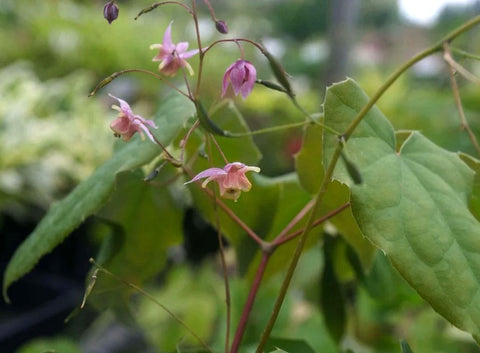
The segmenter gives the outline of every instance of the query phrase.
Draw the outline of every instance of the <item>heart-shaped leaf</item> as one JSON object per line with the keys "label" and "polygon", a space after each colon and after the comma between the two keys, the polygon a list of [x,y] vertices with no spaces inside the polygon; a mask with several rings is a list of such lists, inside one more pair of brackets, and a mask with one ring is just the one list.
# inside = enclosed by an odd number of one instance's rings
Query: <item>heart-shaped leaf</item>
{"label": "heart-shaped leaf", "polygon": [[[458,156],[435,145],[419,133],[412,133],[397,153],[394,132],[390,123],[377,108],[373,107],[346,143],[346,153],[359,169],[364,181],[360,186],[354,184],[340,162],[335,171],[335,177],[351,186],[351,200],[353,213],[363,233],[377,246],[385,252],[399,272],[422,297],[430,303],[432,307],[456,326],[471,333],[478,340],[480,334],[480,225],[468,209],[473,183],[474,173]],[[325,122],[338,131],[344,131],[369,98],[354,81],[349,79],[328,89],[325,104]],[[336,141],[325,135],[325,164],[329,161]]]}

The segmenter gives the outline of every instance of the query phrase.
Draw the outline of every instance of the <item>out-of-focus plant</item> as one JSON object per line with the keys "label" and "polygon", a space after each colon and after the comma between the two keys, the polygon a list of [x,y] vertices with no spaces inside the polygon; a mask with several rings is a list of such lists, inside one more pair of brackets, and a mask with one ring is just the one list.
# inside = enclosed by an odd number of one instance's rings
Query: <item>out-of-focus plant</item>
{"label": "out-of-focus plant", "polygon": [[53,200],[57,199],[90,174],[96,166],[105,161],[110,153],[112,143],[100,137],[105,134],[105,109],[101,102],[87,103],[87,96],[83,93],[91,85],[92,77],[83,71],[77,71],[63,78],[41,82],[27,63],[19,63],[3,68],[0,72],[0,94],[2,98],[0,105],[0,149],[5,152],[0,154],[0,171],[1,207],[6,210],[6,206],[18,205],[13,208],[20,212],[22,202],[32,203],[39,207],[46,208]]}

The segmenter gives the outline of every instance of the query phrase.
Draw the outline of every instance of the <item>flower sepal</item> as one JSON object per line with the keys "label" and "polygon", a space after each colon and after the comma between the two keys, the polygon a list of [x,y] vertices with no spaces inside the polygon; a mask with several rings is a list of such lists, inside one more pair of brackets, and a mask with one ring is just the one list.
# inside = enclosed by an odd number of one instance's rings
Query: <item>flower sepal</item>
{"label": "flower sepal", "polygon": [[246,192],[250,191],[252,185],[246,176],[245,173],[252,171],[257,173],[260,172],[260,168],[255,166],[248,166],[240,162],[234,162],[226,165],[222,168],[210,168],[203,171],[198,174],[191,180],[185,183],[186,184],[197,181],[201,179],[205,179],[202,183],[202,187],[205,188],[210,181],[214,181],[218,184],[221,197],[237,201],[240,196],[242,191]]}

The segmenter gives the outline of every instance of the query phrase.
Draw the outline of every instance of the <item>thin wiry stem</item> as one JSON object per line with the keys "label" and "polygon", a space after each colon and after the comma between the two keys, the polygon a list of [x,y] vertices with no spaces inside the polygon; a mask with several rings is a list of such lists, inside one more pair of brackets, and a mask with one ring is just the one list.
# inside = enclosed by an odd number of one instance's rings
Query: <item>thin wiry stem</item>
{"label": "thin wiry stem", "polygon": [[[224,276],[225,295],[226,309],[226,326],[225,349],[225,353],[228,353],[230,336],[231,314],[231,300],[227,266],[225,256],[225,251],[221,231],[221,227],[219,214],[217,204],[218,196],[216,190],[213,194],[214,201],[213,205],[214,209],[218,240],[221,260],[223,276]],[[209,153],[209,162],[211,167],[213,162],[211,158],[212,154],[212,150],[211,141],[207,136],[207,141]],[[220,147],[217,145],[218,149]]]}
{"label": "thin wiry stem", "polygon": [[88,97],[95,95],[98,90],[111,82],[118,77],[124,74],[133,72],[144,73],[152,76],[158,79],[168,85],[168,86],[184,96],[189,99],[192,100],[189,95],[182,91],[163,77],[150,71],[142,69],[128,69],[116,72],[105,78],[97,84],[97,86],[89,93]]}
{"label": "thin wiry stem", "polygon": [[269,253],[264,252],[262,255],[261,261],[258,268],[250,290],[248,296],[247,300],[243,308],[242,314],[235,334],[230,353],[234,353],[238,352],[242,337],[245,331],[249,316],[259,289],[260,284],[264,274],[270,257]]}
{"label": "thin wiry stem", "polygon": [[141,16],[144,14],[149,12],[160,6],[168,4],[175,4],[180,6],[184,8],[191,14],[192,12],[192,10],[186,5],[178,1],[161,1],[163,2],[159,2],[155,3],[148,7],[141,10],[134,19],[135,20],[136,20]]}
{"label": "thin wiry stem", "polygon": [[124,285],[133,289],[140,293],[142,295],[150,300],[164,310],[173,319],[187,330],[202,346],[210,352],[213,353],[213,351],[204,340],[197,335],[188,325],[170,310],[166,306],[161,303],[154,297],[138,286],[123,279],[116,275],[97,263],[95,261],[92,257],[90,261],[99,271],[108,275],[120,282]]}
{"label": "thin wiry stem", "polygon": [[[241,228],[262,248],[266,246],[266,242],[262,239],[246,224],[242,220],[224,203],[218,198],[214,198],[214,192],[208,188],[202,188],[203,191],[209,195],[224,212]],[[188,168],[184,166],[185,171],[192,179],[194,175]],[[201,187],[201,181],[194,182]]]}
{"label": "thin wiry stem", "polygon": [[[329,219],[340,213],[346,209],[350,206],[350,203],[345,203],[345,204],[334,210],[330,212],[322,217],[318,219],[313,222],[312,228],[317,226]],[[303,228],[299,230],[287,235],[281,237],[277,237],[273,242],[274,245],[277,246],[281,245],[295,238],[303,233],[304,229],[305,228]]]}
{"label": "thin wiry stem", "polygon": [[[450,61],[446,60],[449,65],[449,73],[452,90],[461,123],[461,128],[466,131],[478,155],[480,155],[480,147],[476,138],[476,137],[470,127],[465,115],[462,104],[458,86],[455,76],[455,68],[451,65]],[[450,49],[448,43],[445,43],[444,45],[445,57],[451,57]]]}
{"label": "thin wiry stem", "polygon": [[466,79],[474,83],[480,83],[480,79],[466,69],[456,61],[452,58],[451,51],[447,42],[445,43],[444,44],[444,55],[443,57],[449,66],[461,75]]}
{"label": "thin wiry stem", "polygon": [[224,153],[213,134],[209,134],[209,135],[216,147],[225,163],[226,164],[228,164],[229,163]]}

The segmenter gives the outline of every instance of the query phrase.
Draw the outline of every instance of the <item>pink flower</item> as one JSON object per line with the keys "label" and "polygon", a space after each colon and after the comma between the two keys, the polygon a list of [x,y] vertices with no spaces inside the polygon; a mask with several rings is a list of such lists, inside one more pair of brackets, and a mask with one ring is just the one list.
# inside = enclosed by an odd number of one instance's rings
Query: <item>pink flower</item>
{"label": "pink flower", "polygon": [[251,171],[260,172],[260,168],[252,166],[248,166],[239,162],[234,162],[226,165],[223,169],[219,168],[210,168],[203,171],[196,175],[189,183],[196,181],[203,178],[208,178],[201,184],[204,189],[208,183],[213,180],[217,182],[219,186],[221,196],[225,198],[232,199],[236,201],[239,197],[242,191],[247,192],[250,190],[252,185],[245,175],[245,173]]}
{"label": "pink flower", "polygon": [[136,132],[140,133],[142,140],[146,139],[145,138],[143,132],[147,135],[152,142],[156,143],[154,138],[148,128],[147,125],[156,129],[157,127],[152,120],[147,120],[142,117],[138,115],[134,115],[128,103],[125,101],[114,96],[110,94],[108,95],[115,99],[120,103],[120,107],[113,105],[112,108],[119,111],[118,117],[110,123],[110,127],[114,132],[114,136],[118,137],[122,137],[124,141],[129,141]]}
{"label": "pink flower", "polygon": [[223,78],[222,93],[222,98],[225,94],[229,83],[231,83],[236,96],[241,93],[244,99],[249,95],[252,90],[256,80],[256,70],[254,66],[249,61],[243,60],[238,60],[227,68]]}
{"label": "pink flower", "polygon": [[171,32],[172,21],[165,31],[162,44],[152,44],[149,49],[159,49],[159,53],[151,61],[162,61],[159,65],[159,71],[167,76],[174,76],[180,67],[185,67],[192,76],[193,74],[193,70],[189,63],[185,60],[197,54],[199,50],[186,51],[189,45],[188,42],[180,42],[176,45],[172,43]]}

